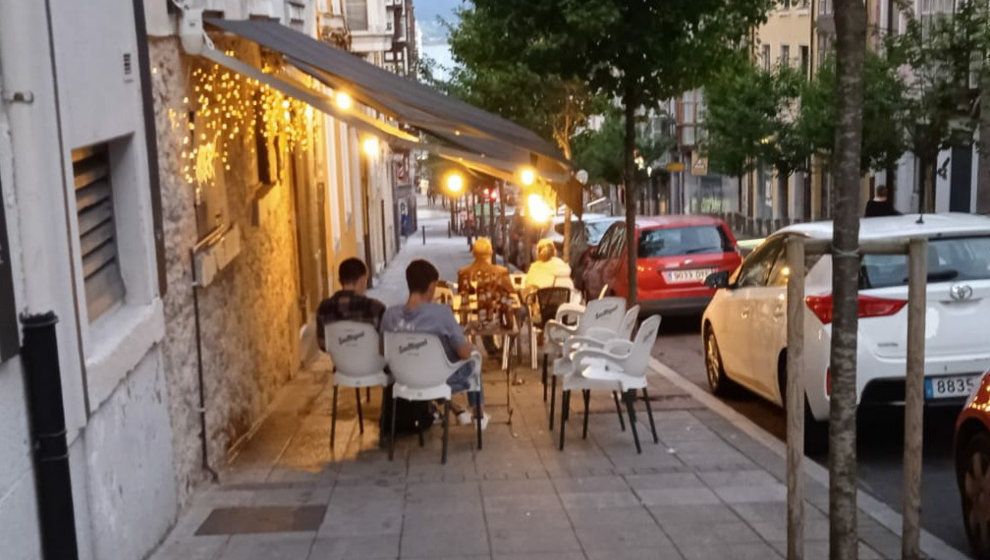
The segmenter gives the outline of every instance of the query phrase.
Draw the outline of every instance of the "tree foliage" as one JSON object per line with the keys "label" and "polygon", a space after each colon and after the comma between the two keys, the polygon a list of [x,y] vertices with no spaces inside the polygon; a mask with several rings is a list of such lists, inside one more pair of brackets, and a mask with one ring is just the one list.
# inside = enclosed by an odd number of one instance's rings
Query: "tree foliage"
{"label": "tree foliage", "polygon": [[[613,105],[604,105],[599,113],[603,119],[599,129],[585,129],[574,137],[574,162],[576,166],[586,170],[589,175],[589,184],[619,184],[623,182],[624,162],[623,140],[624,136],[624,120],[621,110]],[[675,145],[674,139],[669,136],[653,137],[644,126],[637,126],[636,151],[647,164],[658,159]]]}

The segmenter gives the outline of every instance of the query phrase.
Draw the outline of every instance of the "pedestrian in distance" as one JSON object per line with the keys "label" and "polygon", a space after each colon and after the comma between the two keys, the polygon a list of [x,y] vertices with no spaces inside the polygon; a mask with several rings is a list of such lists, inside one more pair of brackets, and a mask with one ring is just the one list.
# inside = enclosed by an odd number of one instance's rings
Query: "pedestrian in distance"
{"label": "pedestrian in distance", "polygon": [[864,217],[874,217],[893,216],[902,215],[894,207],[892,201],[888,198],[889,191],[885,185],[878,185],[875,189],[874,198],[867,202]]}

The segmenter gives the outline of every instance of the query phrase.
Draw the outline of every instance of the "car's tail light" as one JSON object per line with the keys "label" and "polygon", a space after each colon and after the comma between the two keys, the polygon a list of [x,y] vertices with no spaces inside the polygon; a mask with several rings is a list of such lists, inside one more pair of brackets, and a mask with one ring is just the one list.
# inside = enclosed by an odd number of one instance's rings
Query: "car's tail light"
{"label": "car's tail light", "polygon": [[[907,300],[881,298],[863,295],[858,295],[858,318],[867,318],[891,316],[897,313],[907,305]],[[806,304],[809,308],[823,324],[830,324],[833,319],[833,306],[834,302],[832,294],[812,296],[806,297]]]}

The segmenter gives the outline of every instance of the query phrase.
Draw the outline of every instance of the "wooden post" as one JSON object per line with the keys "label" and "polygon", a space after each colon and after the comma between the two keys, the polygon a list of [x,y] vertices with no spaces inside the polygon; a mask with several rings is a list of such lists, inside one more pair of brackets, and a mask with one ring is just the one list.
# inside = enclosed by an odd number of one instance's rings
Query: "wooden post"
{"label": "wooden post", "polygon": [[787,560],[802,560],[804,556],[804,505],[802,477],[802,463],[804,451],[804,391],[800,376],[804,365],[803,353],[805,304],[805,239],[791,235],[786,246],[788,267],[790,271],[787,286],[787,329],[786,392],[785,398],[787,425],[787,535],[788,539]]}
{"label": "wooden post", "polygon": [[902,558],[906,560],[921,559],[920,543],[921,487],[922,462],[925,347],[928,261],[926,239],[912,239],[909,244],[909,280],[908,301],[907,369],[905,385],[905,431],[904,436]]}

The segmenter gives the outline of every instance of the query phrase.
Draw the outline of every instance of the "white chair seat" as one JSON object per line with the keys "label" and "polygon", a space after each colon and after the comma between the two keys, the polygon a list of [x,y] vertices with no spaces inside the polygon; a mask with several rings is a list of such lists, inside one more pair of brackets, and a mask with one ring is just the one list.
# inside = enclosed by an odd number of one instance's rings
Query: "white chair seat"
{"label": "white chair seat", "polygon": [[379,386],[387,386],[390,382],[390,377],[383,370],[368,375],[358,376],[345,375],[339,372],[335,372],[333,378],[334,385],[350,388],[363,388]]}
{"label": "white chair seat", "polygon": [[445,383],[444,384],[430,387],[413,387],[396,382],[393,386],[393,397],[414,401],[418,401],[450,399],[452,394],[450,386]]}

